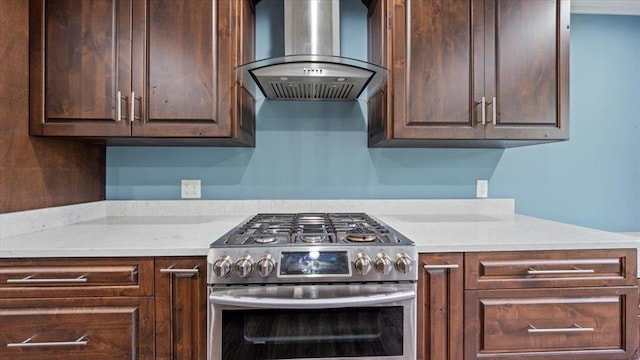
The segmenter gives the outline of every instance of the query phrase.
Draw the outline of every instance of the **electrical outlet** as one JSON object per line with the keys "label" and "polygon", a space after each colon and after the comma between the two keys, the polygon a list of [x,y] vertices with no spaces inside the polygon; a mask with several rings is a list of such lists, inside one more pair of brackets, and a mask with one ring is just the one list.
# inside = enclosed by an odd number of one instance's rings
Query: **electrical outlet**
{"label": "electrical outlet", "polygon": [[181,179],[181,199],[197,199],[201,198],[201,179]]}
{"label": "electrical outlet", "polygon": [[488,180],[477,180],[476,185],[476,197],[479,198],[487,198],[488,196]]}

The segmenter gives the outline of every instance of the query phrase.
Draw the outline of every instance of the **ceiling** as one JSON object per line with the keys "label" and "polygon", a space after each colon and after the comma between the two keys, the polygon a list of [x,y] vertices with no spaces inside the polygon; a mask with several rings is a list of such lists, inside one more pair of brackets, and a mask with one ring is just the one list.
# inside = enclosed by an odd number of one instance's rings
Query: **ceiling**
{"label": "ceiling", "polygon": [[640,16],[640,0],[571,0],[571,13],[582,14],[601,14],[624,15],[635,15]]}

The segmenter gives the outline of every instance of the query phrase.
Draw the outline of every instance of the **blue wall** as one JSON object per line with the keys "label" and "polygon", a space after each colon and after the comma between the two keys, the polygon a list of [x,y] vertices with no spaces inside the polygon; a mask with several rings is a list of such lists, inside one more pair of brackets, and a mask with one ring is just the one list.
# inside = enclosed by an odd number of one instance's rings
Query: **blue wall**
{"label": "blue wall", "polygon": [[[475,179],[490,179],[490,197],[515,198],[518,213],[614,231],[640,231],[640,21],[640,17],[577,15],[572,17],[571,54],[571,140],[567,142],[506,149],[368,149],[366,141],[366,114],[362,103],[289,102],[265,102],[258,106],[256,148],[163,148],[108,147],[107,152],[107,199],[179,199],[181,178],[201,178],[203,199],[390,198],[471,198],[475,196]],[[343,2],[343,56],[366,58],[366,11],[358,1]],[[279,56],[283,53],[279,39],[283,31],[270,23],[281,11],[277,2],[262,1],[257,26],[257,58]]]}

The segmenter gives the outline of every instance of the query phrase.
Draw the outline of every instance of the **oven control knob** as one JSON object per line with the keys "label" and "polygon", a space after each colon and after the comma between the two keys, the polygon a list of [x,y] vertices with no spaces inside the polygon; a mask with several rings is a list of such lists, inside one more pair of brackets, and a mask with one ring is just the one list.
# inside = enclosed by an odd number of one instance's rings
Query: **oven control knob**
{"label": "oven control knob", "polygon": [[260,259],[256,265],[258,273],[259,273],[261,277],[267,277],[271,274],[275,267],[275,264],[270,255],[266,255]]}
{"label": "oven control knob", "polygon": [[360,253],[354,261],[354,265],[356,273],[360,275],[365,276],[371,271],[372,267],[372,262],[370,258],[365,254]]}
{"label": "oven control knob", "polygon": [[228,256],[223,256],[214,262],[213,266],[213,270],[214,274],[218,277],[225,277],[229,275],[231,271],[231,258]]}
{"label": "oven control knob", "polygon": [[405,274],[410,272],[412,268],[413,262],[410,257],[403,253],[399,253],[397,257],[395,265],[397,271]]}
{"label": "oven control knob", "polygon": [[393,266],[392,262],[388,255],[381,253],[376,256],[376,259],[374,264],[375,266],[376,271],[377,271],[385,275],[389,274],[392,270]]}
{"label": "oven control knob", "polygon": [[250,256],[242,256],[236,263],[236,270],[238,274],[238,276],[243,278],[248,276],[252,273],[253,269],[253,263]]}

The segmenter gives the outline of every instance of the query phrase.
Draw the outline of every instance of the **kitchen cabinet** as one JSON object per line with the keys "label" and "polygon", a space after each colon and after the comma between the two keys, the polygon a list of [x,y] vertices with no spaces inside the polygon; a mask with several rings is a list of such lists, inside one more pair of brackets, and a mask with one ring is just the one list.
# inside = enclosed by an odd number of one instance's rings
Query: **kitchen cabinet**
{"label": "kitchen cabinet", "polygon": [[233,68],[254,59],[254,25],[253,1],[181,0],[177,1],[155,0],[143,1],[121,0],[30,0],[30,134],[35,135],[68,137],[95,141],[113,145],[198,145],[253,146],[255,121],[254,100],[245,89],[239,86]]}
{"label": "kitchen cabinet", "polygon": [[153,359],[197,360],[206,358],[206,314],[207,310],[206,257],[196,257],[37,259],[3,259],[0,265],[0,358],[23,359]]}
{"label": "kitchen cabinet", "polygon": [[206,330],[207,296],[206,257],[196,258],[156,258],[155,263],[155,292],[156,324],[156,359],[193,360],[205,359],[207,354]]}
{"label": "kitchen cabinet", "polygon": [[0,269],[0,358],[17,359],[154,359],[153,262],[143,259],[39,259],[35,260],[3,259]]}
{"label": "kitchen cabinet", "polygon": [[569,0],[528,1],[510,0],[363,0],[369,7],[368,34],[369,61],[389,69],[387,84],[371,98],[368,105],[369,147],[508,147],[568,139],[569,101]]}
{"label": "kitchen cabinet", "polygon": [[636,276],[637,264],[636,249],[617,250],[591,250],[479,253],[465,253],[465,332],[464,337],[465,359],[569,359],[576,360],[599,359],[630,359],[638,354],[638,289]]}
{"label": "kitchen cabinet", "polygon": [[463,349],[461,342],[464,327],[463,310],[464,276],[463,265],[463,253],[444,253],[440,254],[419,254],[419,262],[417,308],[417,360],[463,360]]}

